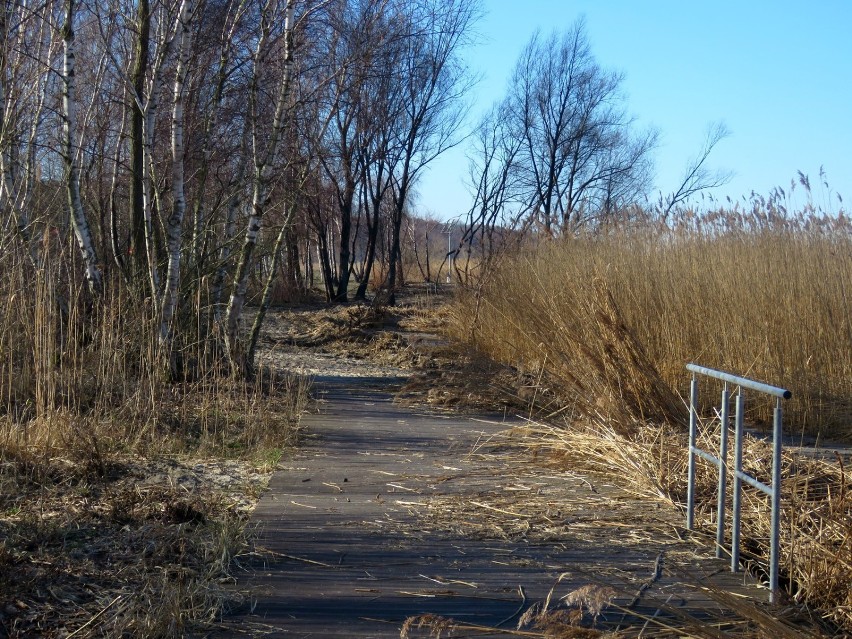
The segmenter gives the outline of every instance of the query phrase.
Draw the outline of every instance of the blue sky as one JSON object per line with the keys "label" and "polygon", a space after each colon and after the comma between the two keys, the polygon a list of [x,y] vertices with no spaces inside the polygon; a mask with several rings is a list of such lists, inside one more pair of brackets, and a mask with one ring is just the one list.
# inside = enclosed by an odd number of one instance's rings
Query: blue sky
{"label": "blue sky", "polygon": [[[518,56],[534,30],[566,29],[583,14],[594,55],[603,67],[623,72],[627,108],[641,126],[654,126],[661,135],[655,155],[657,181],[655,191],[669,192],[677,187],[688,160],[698,152],[710,122],[723,121],[732,134],[717,146],[708,165],[735,173],[731,183],[713,193],[718,197],[748,195],[753,190],[765,195],[777,184],[786,189],[799,170],[809,175],[815,188],[823,165],[832,192],[839,192],[847,204],[852,198],[852,0],[762,1],[584,0],[482,0],[486,13],[478,25],[480,43],[466,51],[466,59],[483,78],[473,91],[470,124],[503,94]],[[437,159],[420,184],[414,210],[447,219],[466,211],[471,198],[464,184],[467,173],[466,144]],[[837,210],[837,198],[832,196],[832,207]]]}

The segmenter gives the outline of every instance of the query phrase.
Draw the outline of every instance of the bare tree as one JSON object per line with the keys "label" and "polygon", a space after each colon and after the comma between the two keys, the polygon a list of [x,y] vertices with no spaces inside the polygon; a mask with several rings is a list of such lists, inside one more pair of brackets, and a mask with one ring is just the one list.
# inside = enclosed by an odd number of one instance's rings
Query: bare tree
{"label": "bare tree", "polygon": [[461,271],[467,275],[475,250],[483,261],[487,263],[495,251],[503,245],[505,231],[512,230],[519,221],[517,210],[525,211],[525,204],[518,183],[516,161],[524,140],[509,134],[504,103],[496,105],[483,117],[475,132],[474,142],[470,158],[470,176],[473,198],[455,253],[465,252],[465,266]]}
{"label": "bare tree", "polygon": [[[375,262],[392,288],[400,280],[401,226],[418,177],[431,160],[459,140],[468,77],[460,54],[479,6],[474,0],[155,0],[53,0],[46,2],[11,0],[0,4],[0,248],[23,239],[37,266],[39,247],[59,246],[72,231],[80,250],[71,259],[82,264],[91,290],[110,292],[93,303],[108,304],[116,289],[128,289],[128,299],[141,304],[174,374],[190,344],[212,362],[223,347],[233,372],[250,375],[261,323],[282,270],[291,270],[287,281],[301,280],[299,268],[312,280],[316,251],[323,253],[323,271],[331,299],[346,300],[353,272],[359,279],[358,296],[365,296]],[[248,336],[242,332],[252,282],[257,282],[261,303]],[[51,250],[51,267],[63,284],[69,271],[67,257]]]}
{"label": "bare tree", "polygon": [[[334,125],[323,130],[329,132],[315,142],[325,147],[318,156],[331,188],[334,192],[340,229],[338,272],[333,273],[329,263],[322,264],[330,301],[347,302],[351,265],[350,258],[354,209],[359,180],[358,159],[363,131],[359,130],[359,124],[363,124],[363,118],[359,118],[365,79],[370,72],[370,54],[375,48],[374,36],[381,38],[380,34],[373,34],[371,27],[376,9],[373,2],[359,3],[341,2],[333,14],[334,25],[325,54],[327,66],[326,72],[332,78],[328,85],[325,109],[330,115]],[[329,250],[324,251],[324,262],[329,262]],[[324,241],[323,232],[326,228],[324,224],[320,232],[320,242]]]}
{"label": "bare tree", "polygon": [[270,130],[265,133],[261,119],[260,88],[261,75],[269,54],[268,43],[274,23],[281,18],[277,13],[274,0],[268,0],[264,5],[261,17],[261,33],[256,46],[253,64],[252,86],[249,97],[252,144],[254,155],[254,171],[252,192],[251,212],[238,261],[225,320],[225,342],[232,371],[237,374],[249,374],[253,363],[248,361],[239,331],[248,285],[248,278],[264,214],[268,205],[270,182],[279,144],[285,124],[285,113],[290,97],[293,61],[294,1],[287,0],[284,10],[284,64],[275,100],[274,113]]}
{"label": "bare tree", "polygon": [[538,222],[546,234],[568,231],[616,204],[615,199],[627,200],[646,190],[650,182],[650,153],[656,143],[656,134],[652,130],[633,134],[631,120],[624,111],[620,75],[603,70],[595,60],[588,42],[584,22],[580,20],[562,34],[553,33],[548,39],[535,34],[525,48],[515,69],[505,107],[510,134],[524,142],[516,159],[517,178],[526,190],[528,215]]}

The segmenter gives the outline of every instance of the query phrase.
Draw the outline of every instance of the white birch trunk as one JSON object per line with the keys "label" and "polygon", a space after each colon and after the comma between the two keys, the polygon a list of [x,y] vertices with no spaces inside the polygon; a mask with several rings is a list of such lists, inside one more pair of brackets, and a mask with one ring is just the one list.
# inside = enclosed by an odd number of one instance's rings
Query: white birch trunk
{"label": "white birch trunk", "polygon": [[[169,28],[167,28],[159,45],[156,59],[152,68],[152,76],[148,99],[144,107],[143,130],[143,159],[144,173],[142,182],[143,198],[143,210],[146,258],[148,269],[150,292],[153,301],[159,298],[160,285],[155,253],[153,229],[153,217],[154,203],[156,196],[155,187],[154,137],[160,96],[165,80],[163,76],[163,67],[169,56],[174,39]],[[177,29],[181,28],[179,14],[177,22]]]}
{"label": "white birch trunk", "polygon": [[[278,93],[270,138],[263,153],[259,149],[257,110],[253,109],[253,138],[255,154],[255,169],[251,210],[226,315],[225,337],[227,354],[233,371],[244,374],[247,370],[244,351],[239,334],[239,326],[244,306],[251,264],[268,198],[269,184],[272,167],[283,128],[285,111],[291,88],[293,35],[293,0],[287,0],[285,22],[285,54],[284,69]],[[261,38],[255,56],[255,82],[259,75],[259,68],[264,52],[265,39]],[[255,84],[250,98],[255,106],[257,99],[257,88]]]}
{"label": "white birch trunk", "polygon": [[[233,181],[235,190],[228,199],[225,226],[219,256],[219,265],[217,269],[213,287],[214,320],[221,325],[223,312],[222,303],[222,294],[227,273],[227,266],[231,253],[231,242],[236,232],[236,222],[238,213],[243,201],[244,182],[246,174],[246,161],[240,161],[237,166],[237,174]],[[240,158],[244,160],[248,158],[249,138],[249,124],[245,122],[240,149]]]}
{"label": "white birch trunk", "polygon": [[246,370],[250,374],[254,372],[254,361],[256,348],[264,319],[270,305],[273,286],[279,266],[283,249],[283,245],[289,228],[291,226],[294,215],[294,206],[288,206],[284,221],[279,231],[274,247],[269,272],[264,287],[259,307],[249,334],[246,362]]}
{"label": "white birch trunk", "polygon": [[64,124],[63,147],[63,157],[66,173],[66,188],[71,216],[72,225],[84,265],[87,282],[91,291],[97,294],[102,293],[102,278],[90,229],[80,195],[78,160],[78,149],[76,138],[75,72],[74,33],[73,27],[74,17],[74,0],[66,0],[65,9],[65,22],[63,29],[64,54],[62,79],[62,107]]}
{"label": "white birch trunk", "polygon": [[168,350],[171,339],[171,325],[177,305],[180,281],[182,230],[186,207],[184,169],[184,91],[191,46],[191,30],[190,19],[193,11],[192,0],[183,0],[180,11],[180,37],[179,58],[175,76],[172,121],[172,210],[166,225],[169,257],[166,280],[161,303],[160,334],[160,344]]}

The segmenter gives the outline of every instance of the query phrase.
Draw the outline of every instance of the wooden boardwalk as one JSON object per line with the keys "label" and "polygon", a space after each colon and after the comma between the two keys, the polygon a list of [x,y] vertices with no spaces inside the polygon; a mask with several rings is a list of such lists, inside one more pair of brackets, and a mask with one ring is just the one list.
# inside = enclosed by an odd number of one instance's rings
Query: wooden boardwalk
{"label": "wooden boardwalk", "polygon": [[[701,591],[681,584],[685,572],[762,601],[767,591],[745,584],[742,575],[729,575],[722,562],[697,554],[695,544],[677,539],[680,515],[658,504],[643,504],[602,479],[543,469],[519,459],[504,467],[494,465],[499,456],[479,454],[477,446],[508,426],[500,422],[426,413],[395,406],[377,379],[320,379],[325,398],[321,412],[303,420],[308,431],[303,447],[280,465],[253,516],[260,528],[257,554],[240,582],[253,588],[252,602],[225,620],[225,630],[207,636],[332,637],[398,637],[406,617],[432,613],[466,624],[514,629],[521,614],[536,601],[543,601],[558,581],[553,600],[587,584],[612,585],[616,604],[645,615],[659,614],[662,603],[696,617],[726,614],[722,608]],[[543,519],[522,513],[523,500],[505,508],[491,498],[525,491],[550,505]],[[613,625],[626,614],[612,608],[603,618]],[[571,493],[583,496],[583,507],[570,509]],[[461,510],[442,515],[442,502]],[[554,522],[554,527],[530,529],[543,521]],[[527,526],[507,529],[506,520]],[[479,638],[504,635],[476,633]],[[589,507],[589,495],[600,503]],[[423,630],[411,636],[428,636]]]}

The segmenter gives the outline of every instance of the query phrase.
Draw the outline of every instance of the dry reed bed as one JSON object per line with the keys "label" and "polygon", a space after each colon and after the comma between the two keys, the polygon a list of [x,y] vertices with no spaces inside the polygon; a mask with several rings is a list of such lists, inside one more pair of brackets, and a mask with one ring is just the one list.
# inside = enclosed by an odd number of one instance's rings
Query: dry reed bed
{"label": "dry reed bed", "polygon": [[[841,464],[785,452],[782,464],[781,570],[793,582],[786,587],[792,600],[818,610],[830,622],[847,627],[852,626],[852,513],[852,481]],[[616,430],[590,425],[582,427],[575,423],[569,427],[531,425],[526,434],[526,446],[540,455],[546,455],[561,464],[620,476],[648,495],[668,500],[681,508],[686,496],[686,437],[682,432],[668,427],[644,425],[627,438]],[[765,569],[765,559],[769,554],[770,504],[764,494],[747,487],[743,491],[743,556],[759,573]],[[717,469],[700,461],[697,465],[697,522],[710,552],[715,544],[715,518]],[[743,451],[743,468],[766,483],[771,481],[771,446],[764,440],[747,435]],[[706,450],[719,449],[717,429],[705,423],[698,444]],[[728,526],[726,543],[730,543],[730,531]]]}
{"label": "dry reed bed", "polygon": [[[555,374],[574,398],[598,402],[627,400],[632,414],[654,418],[656,412],[683,411],[671,406],[671,390],[685,386],[684,364],[691,361],[792,388],[795,397],[785,405],[785,419],[792,429],[830,436],[852,436],[852,234],[796,231],[730,232],[723,235],[646,231],[607,234],[548,243],[505,262],[487,277],[481,300],[462,299],[454,331],[498,358],[530,370]],[[604,413],[624,413],[604,407]],[[589,393],[602,395],[591,400]]]}
{"label": "dry reed bed", "polygon": [[[306,381],[262,370],[255,380],[243,383],[223,376],[223,360],[212,346],[210,314],[197,300],[188,300],[181,321],[195,328],[181,345],[182,379],[168,379],[156,351],[156,331],[151,304],[123,286],[107,287],[112,296],[92,304],[68,251],[45,237],[40,268],[34,269],[16,243],[0,252],[0,416],[0,636],[174,637],[213,619],[231,596],[229,569],[245,538],[245,504],[260,491],[259,469],[268,470],[298,435],[298,419],[307,397]],[[163,460],[185,460],[189,485],[162,471]]]}
{"label": "dry reed bed", "polygon": [[[485,353],[538,377],[535,401],[538,413],[558,428],[548,430],[548,447],[582,450],[585,461],[603,471],[622,475],[675,502],[684,501],[685,461],[683,434],[687,410],[678,392],[689,381],[683,365],[691,361],[791,388],[795,398],[785,405],[785,421],[794,432],[849,437],[852,420],[852,306],[846,289],[852,281],[852,236],[847,232],[801,229],[746,232],[624,232],[553,242],[502,263],[485,281],[480,298],[460,297],[452,331]],[[784,465],[785,514],[782,569],[791,580],[794,599],[820,609],[827,618],[852,629],[852,507],[849,478],[841,460],[813,460],[786,455]],[[769,510],[763,498],[748,491],[744,507],[753,556],[765,558]],[[766,445],[755,439],[749,441],[746,468],[768,481],[769,471]],[[699,481],[702,513],[711,517],[715,480],[710,469],[703,469]],[[757,426],[766,421],[770,406],[752,403],[746,419]]]}

